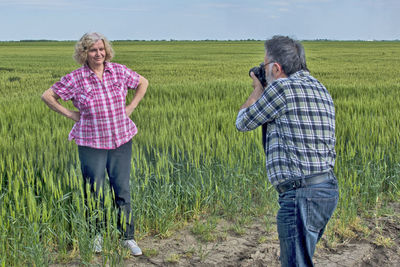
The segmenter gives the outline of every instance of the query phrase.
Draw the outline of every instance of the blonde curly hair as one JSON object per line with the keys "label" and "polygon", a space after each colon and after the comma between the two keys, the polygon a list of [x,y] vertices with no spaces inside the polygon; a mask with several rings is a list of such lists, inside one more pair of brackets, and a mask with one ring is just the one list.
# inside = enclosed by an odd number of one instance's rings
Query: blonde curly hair
{"label": "blonde curly hair", "polygon": [[85,33],[76,44],[75,47],[75,51],[73,57],[76,62],[81,65],[83,65],[87,64],[87,55],[90,48],[90,47],[98,41],[101,40],[103,41],[106,53],[105,61],[110,61],[114,56],[114,51],[112,47],[110,42],[103,34],[95,32],[91,32],[93,33]]}

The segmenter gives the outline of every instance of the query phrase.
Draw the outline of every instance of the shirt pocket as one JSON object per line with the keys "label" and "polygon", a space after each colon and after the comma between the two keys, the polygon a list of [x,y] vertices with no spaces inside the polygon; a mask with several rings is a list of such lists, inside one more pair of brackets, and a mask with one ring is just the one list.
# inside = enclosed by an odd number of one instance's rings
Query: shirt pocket
{"label": "shirt pocket", "polygon": [[119,81],[114,81],[114,82],[111,86],[111,91],[114,97],[125,99],[127,93],[127,89],[126,91],[124,84]]}
{"label": "shirt pocket", "polygon": [[81,113],[86,113],[90,108],[90,103],[93,98],[93,92],[92,88],[88,86],[89,87],[83,88],[76,93],[76,99],[79,106],[77,107]]}
{"label": "shirt pocket", "polygon": [[124,84],[120,82],[114,82],[111,87],[110,89],[111,97],[111,102],[113,103],[112,108],[114,109],[114,113],[118,120],[123,119],[125,119],[127,115],[126,112],[126,99],[127,91],[125,88]]}

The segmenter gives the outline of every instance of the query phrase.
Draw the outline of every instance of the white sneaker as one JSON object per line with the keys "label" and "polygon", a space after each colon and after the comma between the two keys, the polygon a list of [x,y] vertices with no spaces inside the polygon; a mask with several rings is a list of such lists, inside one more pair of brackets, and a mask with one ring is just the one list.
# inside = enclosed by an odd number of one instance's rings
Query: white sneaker
{"label": "white sneaker", "polygon": [[124,240],[122,243],[123,246],[130,249],[131,252],[133,256],[138,256],[142,255],[142,251],[139,247],[135,241],[136,240],[130,239],[132,240]]}
{"label": "white sneaker", "polygon": [[97,253],[101,253],[102,251],[103,238],[101,234],[97,234],[95,237],[94,241],[93,242],[93,252]]}

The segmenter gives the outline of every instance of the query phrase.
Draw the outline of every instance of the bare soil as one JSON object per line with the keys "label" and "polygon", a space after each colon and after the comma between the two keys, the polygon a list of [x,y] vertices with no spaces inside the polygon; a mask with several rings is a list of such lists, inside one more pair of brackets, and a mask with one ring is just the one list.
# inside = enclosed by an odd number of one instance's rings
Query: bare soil
{"label": "bare soil", "polygon": [[[174,233],[171,237],[162,239],[155,237],[144,237],[137,242],[144,252],[144,255],[139,257],[127,256],[121,264],[123,266],[239,266],[280,266],[279,257],[279,242],[274,221],[267,224],[262,217],[251,221],[238,229],[234,227],[234,223],[220,219],[211,234],[212,241],[204,241],[204,236],[192,233],[194,224],[189,224]],[[382,267],[389,266],[400,266],[400,203],[394,203],[390,205],[392,211],[388,214],[377,217],[372,216],[362,219],[363,229],[355,235],[346,237],[340,234],[336,241],[328,242],[327,237],[324,235],[317,247],[314,257],[315,266],[333,267],[340,266],[346,267],[355,266],[378,266]],[[98,255],[93,262],[93,266],[105,266]],[[77,262],[67,266],[79,266]],[[204,224],[208,223],[204,219]]]}
{"label": "bare soil", "polygon": [[[175,233],[172,237],[165,239],[158,239],[150,236],[140,240],[139,244],[145,252],[144,256],[127,258],[125,262],[125,266],[280,266],[279,257],[279,242],[274,221],[267,232],[265,221],[261,218],[252,221],[244,230],[245,232],[238,234],[227,221],[219,221],[214,233],[218,237],[213,241],[205,242],[200,240],[199,236],[192,233],[192,225],[188,226]],[[358,235],[363,237],[343,239],[332,247],[332,243],[328,248],[328,243],[324,236],[318,246],[314,258],[315,266],[333,267],[338,266],[391,266],[400,266],[400,203],[390,204],[395,214],[362,220],[369,232]]]}

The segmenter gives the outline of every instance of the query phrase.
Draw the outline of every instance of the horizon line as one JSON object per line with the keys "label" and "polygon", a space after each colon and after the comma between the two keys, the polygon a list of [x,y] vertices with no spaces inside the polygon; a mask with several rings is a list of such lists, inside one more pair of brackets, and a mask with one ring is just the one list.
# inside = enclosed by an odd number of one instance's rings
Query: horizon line
{"label": "horizon line", "polygon": [[[112,42],[130,42],[128,41],[135,42],[133,41],[140,42],[163,42],[161,41],[168,42],[177,42],[181,41],[185,42],[190,42],[219,41],[223,42],[226,41],[264,41],[267,39],[255,39],[251,38],[243,39],[176,39],[170,38],[172,39],[119,39],[109,40]],[[341,41],[345,42],[358,41],[372,42],[370,41],[400,41],[400,39],[348,39],[344,40],[340,39],[317,38],[315,39],[296,39],[302,41]],[[46,39],[22,39],[20,40],[0,40],[0,42],[75,42],[78,40],[68,40]]]}

